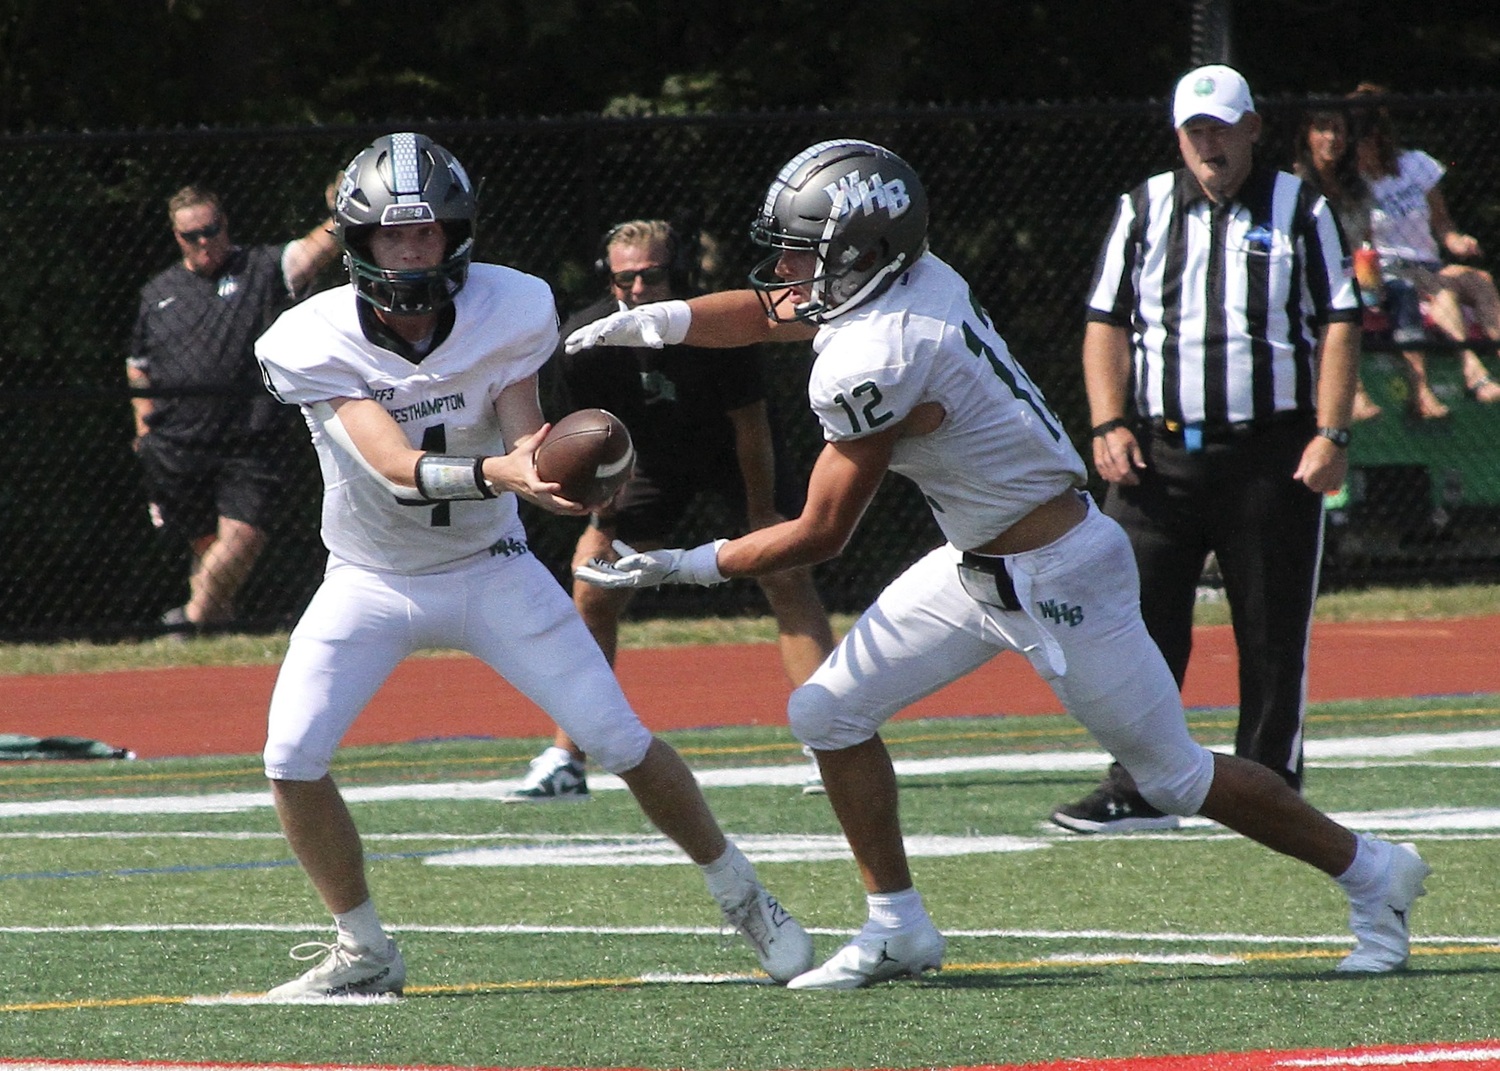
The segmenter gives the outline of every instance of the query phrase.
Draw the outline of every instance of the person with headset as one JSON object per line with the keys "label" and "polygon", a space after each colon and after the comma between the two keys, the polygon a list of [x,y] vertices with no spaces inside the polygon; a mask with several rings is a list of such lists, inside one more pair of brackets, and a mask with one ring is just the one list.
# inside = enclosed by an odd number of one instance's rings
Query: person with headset
{"label": "person with headset", "polygon": [[[600,407],[619,416],[631,432],[637,455],[635,474],[611,503],[593,513],[574,550],[573,568],[596,558],[613,559],[612,543],[618,539],[638,548],[664,547],[698,494],[721,495],[743,530],[764,528],[802,511],[797,483],[773,448],[761,354],[752,347],[730,362],[710,359],[688,346],[655,351],[624,347],[600,347],[572,354],[557,352],[553,418],[581,408]],[[562,335],[617,310],[691,295],[697,247],[663,219],[636,219],[611,227],[602,240],[597,266],[609,295],[567,320]],[[830,624],[807,567],[756,578],[776,619],[782,664],[793,686],[806,680],[834,647]],[[523,784],[507,798],[520,803],[588,800],[584,751],[559,727],[552,745],[534,759]],[[614,663],[620,619],[634,594],[575,583],[573,601],[609,662]],[[804,792],[820,791],[815,762]]]}

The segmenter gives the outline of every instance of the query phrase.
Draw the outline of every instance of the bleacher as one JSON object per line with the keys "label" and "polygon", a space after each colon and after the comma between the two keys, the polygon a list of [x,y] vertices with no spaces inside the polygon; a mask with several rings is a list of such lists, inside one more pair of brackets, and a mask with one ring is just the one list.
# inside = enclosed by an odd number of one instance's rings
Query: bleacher
{"label": "bleacher", "polygon": [[[1356,424],[1350,448],[1350,475],[1342,491],[1329,497],[1329,579],[1365,571],[1400,572],[1400,562],[1421,560],[1425,571],[1461,577],[1500,552],[1500,404],[1480,404],[1468,394],[1461,366],[1461,351],[1472,348],[1493,369],[1497,344],[1486,337],[1470,310],[1465,310],[1469,337],[1462,343],[1449,339],[1439,331],[1423,301],[1421,337],[1396,336],[1390,314],[1380,306],[1367,307],[1364,316],[1361,379],[1369,396],[1382,410],[1378,416]],[[1425,354],[1428,382],[1449,413],[1441,418],[1422,418],[1413,412],[1405,351],[1419,351]]]}

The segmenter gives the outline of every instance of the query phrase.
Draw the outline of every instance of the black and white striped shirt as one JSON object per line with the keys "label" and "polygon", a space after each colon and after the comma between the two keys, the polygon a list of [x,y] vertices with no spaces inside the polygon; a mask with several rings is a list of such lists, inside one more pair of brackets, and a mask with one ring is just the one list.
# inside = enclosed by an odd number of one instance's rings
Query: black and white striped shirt
{"label": "black and white striped shirt", "polygon": [[1134,370],[1133,393],[1137,415],[1182,424],[1218,425],[1270,418],[1275,413],[1316,410],[1317,336],[1328,321],[1356,321],[1361,313],[1350,260],[1330,207],[1316,190],[1290,174],[1256,165],[1232,201],[1215,206],[1186,168],[1156,175],[1122,197],[1097,263],[1088,301],[1088,318],[1131,329]]}

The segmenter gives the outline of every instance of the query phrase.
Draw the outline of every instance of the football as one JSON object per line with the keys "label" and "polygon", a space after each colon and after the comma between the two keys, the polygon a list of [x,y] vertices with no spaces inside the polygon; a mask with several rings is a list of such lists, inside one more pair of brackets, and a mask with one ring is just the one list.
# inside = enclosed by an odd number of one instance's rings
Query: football
{"label": "football", "polygon": [[593,508],[604,505],[631,475],[634,461],[633,444],[627,428],[616,416],[600,408],[577,410],[557,421],[534,452],[534,464],[541,480],[562,484],[561,496]]}

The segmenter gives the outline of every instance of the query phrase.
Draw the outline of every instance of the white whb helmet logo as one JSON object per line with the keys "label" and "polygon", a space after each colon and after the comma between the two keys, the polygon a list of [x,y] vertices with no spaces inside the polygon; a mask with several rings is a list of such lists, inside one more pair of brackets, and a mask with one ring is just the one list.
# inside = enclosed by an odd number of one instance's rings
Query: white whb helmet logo
{"label": "white whb helmet logo", "polygon": [[883,207],[892,219],[900,218],[912,204],[905,182],[900,179],[884,181],[879,173],[872,174],[868,180],[862,180],[857,169],[840,177],[836,182],[828,184],[824,188],[832,203],[830,217],[836,219],[856,210],[862,210],[865,215],[869,215]]}
{"label": "white whb helmet logo", "polygon": [[[926,251],[927,201],[921,181],[909,165],[888,150],[861,140],[824,141],[798,154],[782,168],[769,187],[762,210],[751,228],[751,240],[775,252],[751,270],[750,281],[773,320],[824,323],[878,296]],[[785,254],[794,251],[814,254],[810,263],[786,262]],[[786,272],[793,271],[804,278],[790,279]],[[780,315],[784,304],[791,317]]]}

